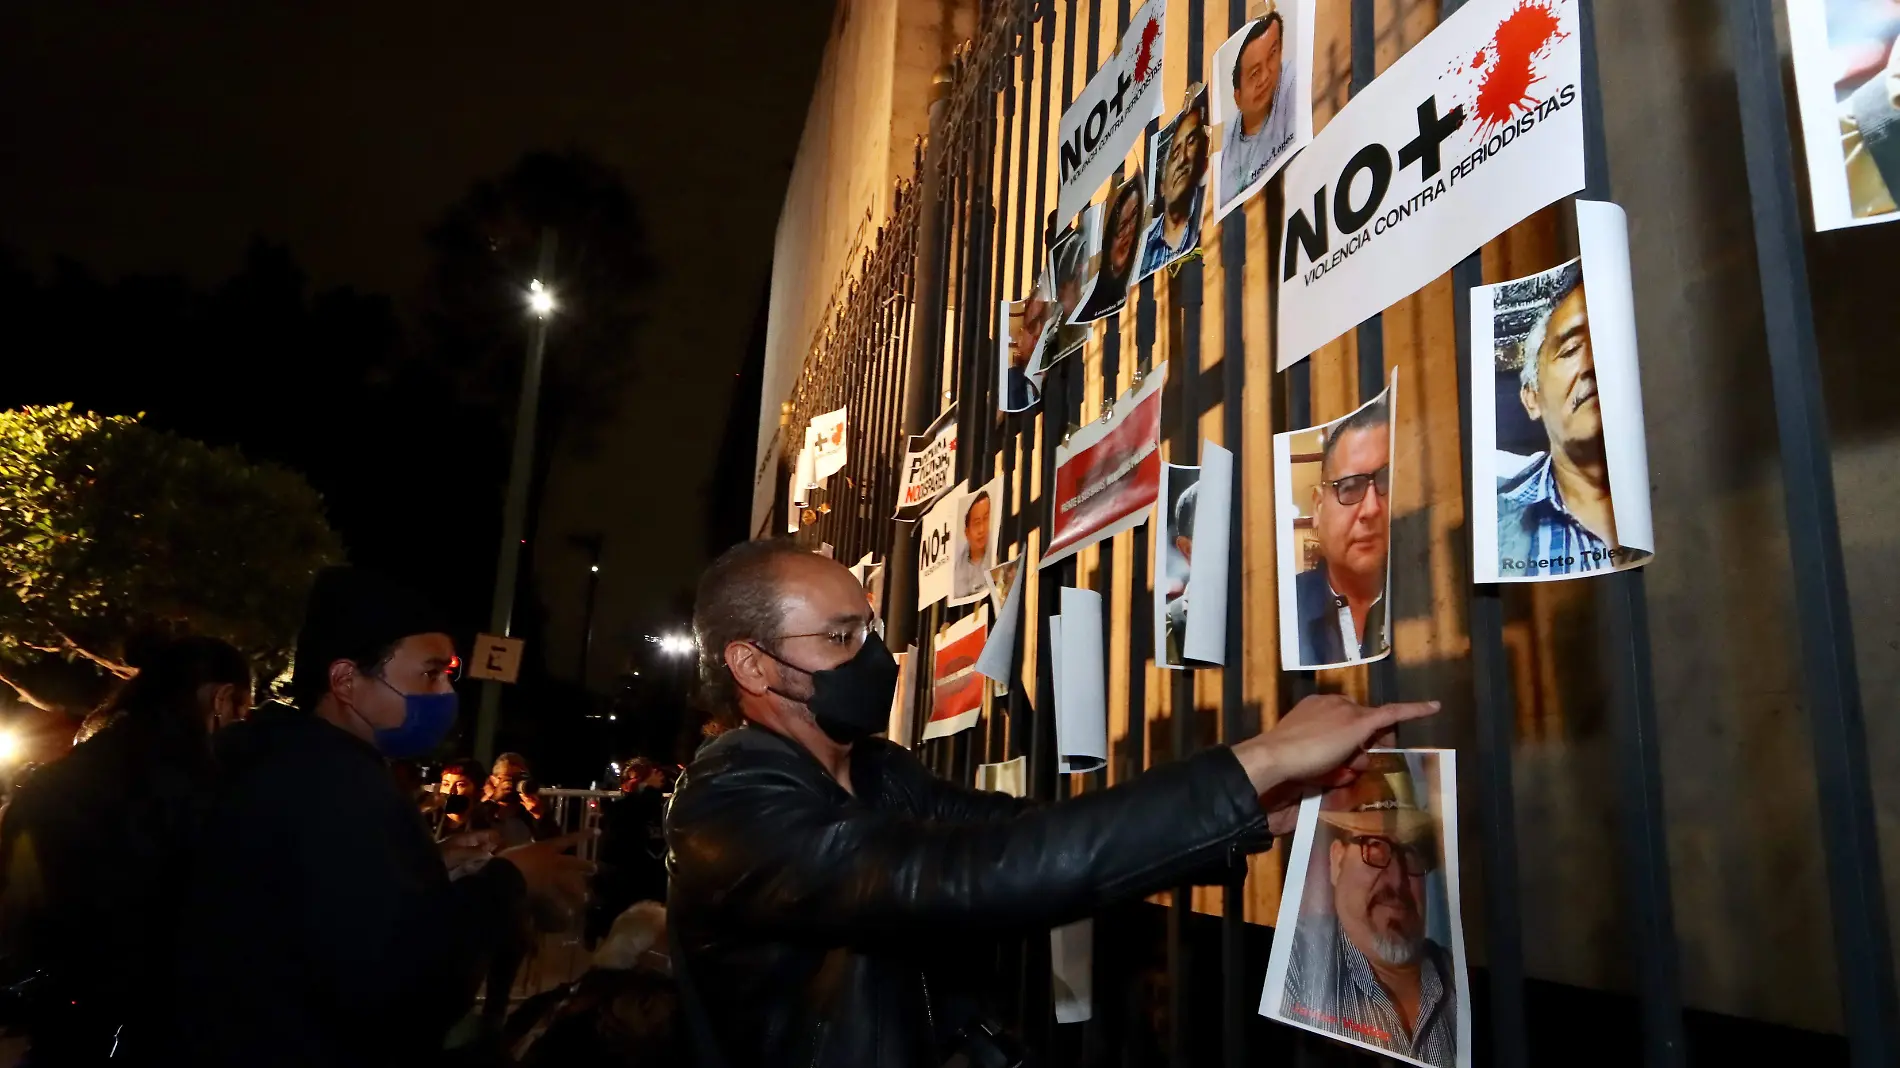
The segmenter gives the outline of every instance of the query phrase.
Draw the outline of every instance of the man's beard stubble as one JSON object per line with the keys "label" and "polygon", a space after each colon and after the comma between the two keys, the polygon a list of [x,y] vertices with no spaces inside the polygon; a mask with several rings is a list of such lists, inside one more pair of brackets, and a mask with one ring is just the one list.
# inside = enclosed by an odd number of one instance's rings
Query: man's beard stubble
{"label": "man's beard stubble", "polygon": [[1367,924],[1372,933],[1373,952],[1383,964],[1393,967],[1405,967],[1417,962],[1422,954],[1424,938],[1422,934],[1414,936],[1401,933],[1389,934],[1377,925],[1372,916],[1373,910],[1382,903],[1390,903],[1397,908],[1404,909],[1414,919],[1417,915],[1416,911],[1407,907],[1407,903],[1392,893],[1375,894],[1367,904]]}

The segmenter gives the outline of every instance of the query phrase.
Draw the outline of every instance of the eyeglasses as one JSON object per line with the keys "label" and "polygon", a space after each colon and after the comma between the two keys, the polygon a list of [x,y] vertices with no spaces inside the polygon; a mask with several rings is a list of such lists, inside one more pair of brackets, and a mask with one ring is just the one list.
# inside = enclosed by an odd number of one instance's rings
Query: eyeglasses
{"label": "eyeglasses", "polygon": [[857,619],[824,631],[779,635],[773,641],[784,641],[799,638],[822,638],[836,648],[857,648],[862,646],[871,632],[873,624],[870,619]]}
{"label": "eyeglasses", "polygon": [[1388,837],[1363,835],[1351,837],[1350,841],[1359,846],[1362,860],[1368,867],[1383,870],[1390,866],[1395,855],[1399,858],[1402,871],[1409,876],[1422,876],[1435,869],[1435,860],[1416,845],[1400,845]]}
{"label": "eyeglasses", "polygon": [[1379,468],[1375,472],[1349,475],[1325,484],[1331,487],[1336,500],[1343,505],[1356,505],[1364,499],[1368,486],[1374,486],[1382,499],[1389,498],[1390,472],[1389,464]]}

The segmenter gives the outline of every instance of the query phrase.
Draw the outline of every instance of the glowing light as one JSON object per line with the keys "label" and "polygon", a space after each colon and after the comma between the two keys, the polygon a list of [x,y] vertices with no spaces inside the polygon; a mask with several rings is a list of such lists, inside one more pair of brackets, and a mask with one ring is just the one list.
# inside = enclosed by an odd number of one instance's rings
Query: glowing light
{"label": "glowing light", "polygon": [[664,655],[673,656],[687,656],[692,654],[696,648],[694,640],[689,636],[678,634],[669,634],[661,637],[659,641],[660,650]]}
{"label": "glowing light", "polygon": [[17,734],[11,730],[0,730],[0,764],[9,764],[14,762],[19,758],[22,746],[21,741]]}
{"label": "glowing light", "polygon": [[598,573],[600,569],[598,565],[590,565],[590,572],[594,573]]}
{"label": "glowing light", "polygon": [[530,282],[529,305],[536,315],[545,317],[554,309],[554,300],[550,291],[537,279]]}

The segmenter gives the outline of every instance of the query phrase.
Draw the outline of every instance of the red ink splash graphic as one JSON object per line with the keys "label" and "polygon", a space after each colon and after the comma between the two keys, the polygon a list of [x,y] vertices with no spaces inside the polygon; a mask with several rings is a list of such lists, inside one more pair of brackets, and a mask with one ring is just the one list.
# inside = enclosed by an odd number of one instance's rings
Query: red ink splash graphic
{"label": "red ink splash graphic", "polygon": [[1521,0],[1516,9],[1504,19],[1490,43],[1474,57],[1470,68],[1480,73],[1473,113],[1478,121],[1481,135],[1513,122],[1520,109],[1529,110],[1540,102],[1529,93],[1531,88],[1540,78],[1534,67],[1535,61],[1543,56],[1552,44],[1568,35],[1560,32],[1558,15],[1542,0]]}
{"label": "red ink splash graphic", "polygon": [[1135,78],[1137,82],[1145,82],[1149,79],[1151,64],[1154,59],[1154,46],[1160,36],[1161,28],[1158,20],[1151,18],[1143,29],[1136,58]]}

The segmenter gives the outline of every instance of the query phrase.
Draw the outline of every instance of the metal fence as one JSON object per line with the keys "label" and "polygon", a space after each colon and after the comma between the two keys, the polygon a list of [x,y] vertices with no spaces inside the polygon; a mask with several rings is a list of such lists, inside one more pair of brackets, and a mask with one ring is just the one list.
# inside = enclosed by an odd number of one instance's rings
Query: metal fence
{"label": "metal fence", "polygon": [[[1250,352],[1271,346],[1275,272],[1247,269],[1250,256],[1271,263],[1279,246],[1277,180],[1254,211],[1207,231],[1201,258],[1143,282],[1125,310],[1095,326],[1090,355],[1056,363],[1044,383],[1041,412],[995,412],[997,304],[1030,288],[1056,222],[1048,167],[1051,124],[1100,63],[1103,39],[1128,24],[1130,0],[982,0],[976,39],[960,51],[932,111],[931,138],[886,225],[842,289],[781,422],[788,434],[825,410],[850,407],[850,465],[802,511],[800,537],[848,562],[868,553],[892,562],[886,613],[896,648],[914,639],[927,660],[931,635],[970,609],[933,606],[916,619],[901,574],[916,548],[908,530],[892,521],[903,442],[953,399],[961,399],[959,477],[1004,477],[1001,541],[1031,555],[1045,538],[1056,442],[1114,397],[1135,371],[1169,360],[1167,447],[1172,463],[1193,463],[1204,432],[1234,450],[1242,494],[1265,450],[1245,448],[1250,410],[1274,431],[1314,424],[1316,357],[1274,375]],[[1786,482],[1792,566],[1806,577],[1799,622],[1846,1028],[1855,1066],[1900,1064],[1900,1033],[1814,335],[1771,0],[1727,0]],[[1045,800],[1119,781],[1156,762],[1253,733],[1281,707],[1323,684],[1311,672],[1247,675],[1246,536],[1231,541],[1227,671],[1155,675],[1140,668],[1153,646],[1148,539],[1125,536],[1080,571],[1084,583],[1109,594],[1122,680],[1115,696],[1131,717],[1103,771],[1058,783],[1054,756],[1052,678],[1046,627],[1019,636],[1017,685],[987,709],[981,727],[920,747],[935,771],[967,784],[977,763],[1028,756],[1031,795]],[[1384,660],[1344,684],[1376,701],[1431,695],[1468,706],[1483,910],[1466,921],[1482,930],[1483,996],[1476,1000],[1478,1063],[1531,1064],[1534,1042],[1527,1028],[1512,760],[1522,712],[1505,633],[1527,593],[1471,583],[1468,559],[1456,564],[1470,653],[1459,672],[1426,677]],[[1645,1065],[1683,1065],[1686,1055],[1661,799],[1644,575],[1636,570],[1591,580],[1605,699],[1615,745],[1622,902],[1631,914]],[[1253,1009],[1261,973],[1245,947],[1246,870],[1234,870],[1203,909],[1220,914],[1219,962],[1193,960],[1187,933],[1195,889],[1173,892],[1167,932],[1169,1063],[1246,1065],[1262,1034]],[[1047,941],[1006,949],[1016,1019],[1041,1049],[1076,1055],[1050,1019]],[[1594,6],[1582,0],[1589,199],[1612,199],[1597,83]],[[1185,9],[1187,83],[1201,82],[1214,31],[1238,29],[1248,15],[1246,0],[1171,0]],[[1389,361],[1385,323],[1375,316],[1341,349],[1356,367],[1323,366],[1368,399],[1382,389]],[[1350,0],[1350,94],[1371,81],[1383,46],[1374,0]],[[1457,351],[1469,346],[1469,290],[1486,279],[1477,253],[1451,272]],[[1036,621],[1080,572],[1074,558],[1035,575]],[[1462,0],[1380,0],[1388,28],[1408,13],[1449,14]],[[1463,485],[1471,484],[1468,363],[1458,359]],[[1216,997],[1222,1023],[1216,1036],[1198,1038],[1186,1023],[1198,1005]],[[1097,958],[1097,993],[1131,979],[1105,951]],[[1331,1062],[1332,1050],[1304,1039],[1293,1043],[1300,1063]],[[1202,304],[1208,273],[1218,285],[1217,307]],[[1468,694],[1424,691],[1459,678]],[[1222,350],[1204,359],[1201,341],[1211,334]],[[1124,1021],[1100,1020],[1111,1042]],[[920,708],[929,693],[917,671]]]}

